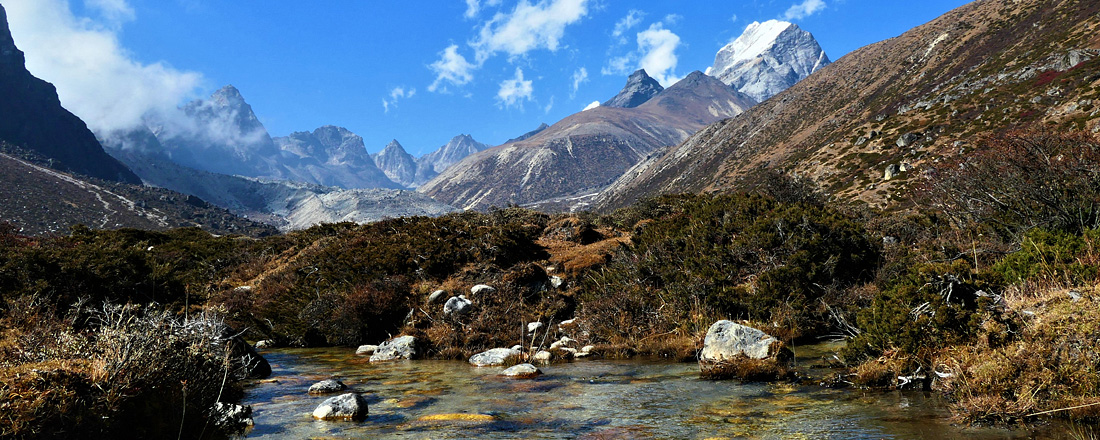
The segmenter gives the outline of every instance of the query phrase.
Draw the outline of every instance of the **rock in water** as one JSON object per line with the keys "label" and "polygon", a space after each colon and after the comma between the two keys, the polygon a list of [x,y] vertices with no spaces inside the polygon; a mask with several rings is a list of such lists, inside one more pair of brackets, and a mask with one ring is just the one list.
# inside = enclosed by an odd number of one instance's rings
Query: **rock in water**
{"label": "rock in water", "polygon": [[406,335],[391,339],[381,344],[370,358],[369,362],[380,362],[397,360],[402,359],[411,359],[417,354],[415,337]]}
{"label": "rock in water", "polygon": [[361,420],[367,417],[368,411],[368,405],[366,400],[362,396],[352,393],[347,393],[342,395],[330,398],[321,403],[313,412],[313,417],[322,420]]}
{"label": "rock in water", "polygon": [[781,341],[757,329],[745,326],[726,320],[720,320],[710,327],[704,341],[704,346],[699,357],[701,369],[704,376],[714,378],[738,378],[744,380],[755,380],[776,379],[787,374],[786,368],[793,356]]}
{"label": "rock in water", "polygon": [[470,363],[478,367],[503,365],[508,357],[515,356],[520,356],[522,352],[508,348],[495,348],[484,352],[476,354],[469,359]]}
{"label": "rock in water", "polygon": [[328,394],[346,390],[347,386],[340,381],[331,379],[328,379],[314,384],[309,388],[308,393],[311,394]]}
{"label": "rock in water", "polygon": [[371,355],[375,353],[378,349],[378,345],[372,345],[368,344],[366,345],[362,345],[357,348],[356,353],[358,355]]}
{"label": "rock in water", "polygon": [[244,406],[230,403],[216,402],[211,411],[211,419],[215,425],[222,427],[232,432],[240,432],[246,429],[247,426],[253,426],[252,410],[251,406]]}
{"label": "rock in water", "polygon": [[525,379],[537,377],[542,373],[538,368],[531,364],[526,363],[524,364],[518,364],[507,369],[502,372],[503,376],[520,379]]}

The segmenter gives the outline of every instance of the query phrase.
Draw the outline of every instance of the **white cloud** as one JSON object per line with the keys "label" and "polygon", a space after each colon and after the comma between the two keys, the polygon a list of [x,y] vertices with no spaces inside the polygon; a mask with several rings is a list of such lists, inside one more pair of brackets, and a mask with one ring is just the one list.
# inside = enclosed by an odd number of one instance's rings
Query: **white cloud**
{"label": "white cloud", "polygon": [[[481,10],[481,2],[478,0],[465,0],[466,6],[467,4],[467,9],[464,16],[469,19],[475,18]],[[486,6],[499,6],[502,0],[487,0],[485,3]]]}
{"label": "white cloud", "polygon": [[532,50],[544,48],[556,52],[564,35],[565,27],[578,21],[588,14],[588,0],[543,0],[534,5],[525,0],[521,0],[511,13],[498,13],[482,26],[476,39],[469,44],[475,49],[477,64],[481,64],[495,53],[502,52],[512,57],[521,56]]}
{"label": "white cloud", "polygon": [[585,111],[600,107],[601,103],[598,101],[594,101],[587,106],[581,111]]}
{"label": "white cloud", "polygon": [[588,81],[588,73],[585,67],[581,67],[573,74],[572,79],[572,89],[571,96],[575,96],[576,92],[579,90],[580,85]]}
{"label": "white cloud", "polygon": [[646,70],[649,75],[666,87],[681,79],[675,76],[674,71],[678,63],[678,58],[675,52],[679,46],[681,41],[679,36],[667,29],[663,28],[662,23],[655,23],[648,29],[638,34],[637,39],[640,56],[639,67]]}
{"label": "white cloud", "polygon": [[84,0],[86,7],[96,10],[112,25],[116,27],[122,23],[134,20],[136,17],[136,13],[126,0]]}
{"label": "white cloud", "polygon": [[517,68],[513,79],[506,80],[500,83],[500,87],[497,96],[500,105],[506,108],[518,105],[522,108],[523,101],[532,99],[533,91],[532,81],[528,80],[524,80],[522,69]]}
{"label": "white cloud", "polygon": [[730,18],[730,21],[736,23],[738,20],[738,16],[739,15],[735,14]]}
{"label": "white cloud", "polygon": [[440,59],[430,65],[431,70],[435,72],[437,76],[435,80],[427,89],[432,92],[441,91],[440,87],[443,87],[442,91],[446,91],[444,81],[457,86],[462,86],[472,81],[473,77],[472,71],[477,67],[473,64],[468,62],[462,55],[457,52],[458,46],[453,44],[440,53]]}
{"label": "white cloud", "polygon": [[663,23],[666,23],[671,26],[675,26],[685,18],[681,15],[677,14],[669,14],[664,18]]}
{"label": "white cloud", "polygon": [[782,16],[782,20],[799,20],[812,15],[822,10],[827,6],[824,0],[805,0],[800,3],[792,5]]}
{"label": "white cloud", "polygon": [[175,111],[181,102],[194,96],[203,79],[200,73],[177,70],[162,62],[144,64],[133,59],[126,49],[121,46],[116,33],[121,21],[133,18],[133,11],[125,1],[113,0],[88,1],[87,5],[101,12],[105,21],[73,16],[68,0],[4,0],[12,33],[18,47],[25,52],[28,71],[55,85],[63,105],[86,122],[95,131],[100,132],[137,127],[146,113]]}
{"label": "white cloud", "polygon": [[416,89],[407,89],[402,86],[392,88],[389,95],[389,99],[383,99],[382,101],[385,113],[388,113],[391,106],[396,106],[399,100],[414,97],[416,93]]}
{"label": "white cloud", "polygon": [[551,111],[554,105],[555,97],[552,96],[549,103],[544,108],[544,113],[547,114]]}
{"label": "white cloud", "polygon": [[630,10],[627,15],[616,23],[611,35],[617,38],[622,36],[627,31],[633,28],[641,23],[645,15],[645,12],[638,10]]}

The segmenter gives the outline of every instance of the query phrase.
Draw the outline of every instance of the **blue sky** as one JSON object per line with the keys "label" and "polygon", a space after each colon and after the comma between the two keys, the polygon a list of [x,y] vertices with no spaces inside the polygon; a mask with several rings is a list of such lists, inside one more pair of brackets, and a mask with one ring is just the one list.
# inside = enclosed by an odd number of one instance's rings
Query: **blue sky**
{"label": "blue sky", "polygon": [[959,0],[895,1],[847,0],[659,1],[567,0],[246,1],[202,0],[0,0],[8,11],[16,44],[28,54],[28,69],[56,85],[65,105],[98,129],[132,125],[143,112],[205,96],[225,84],[237,85],[273,137],[330,124],[347,127],[363,137],[369,151],[377,151],[395,137],[414,155],[430,152],[457,134],[471,134],[479,141],[495,145],[545,123],[549,124],[617,93],[632,70],[647,65],[651,75],[667,83],[712,65],[715,53],[753,21],[784,18],[811,32],[834,61],[852,50],[899,34],[967,2]]}

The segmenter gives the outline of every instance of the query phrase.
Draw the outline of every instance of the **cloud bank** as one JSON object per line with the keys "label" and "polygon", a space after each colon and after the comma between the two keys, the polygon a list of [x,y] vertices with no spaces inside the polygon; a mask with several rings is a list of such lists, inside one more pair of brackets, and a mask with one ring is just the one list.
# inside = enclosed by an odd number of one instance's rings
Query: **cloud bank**
{"label": "cloud bank", "polygon": [[4,0],[13,36],[18,47],[25,52],[28,70],[36,76],[54,84],[64,107],[83,119],[92,130],[100,133],[137,127],[148,112],[168,113],[189,97],[194,97],[204,78],[200,73],[178,70],[162,62],[144,64],[133,59],[121,45],[116,34],[122,23],[136,18],[132,7],[124,0],[87,0],[88,5],[102,17],[78,17],[74,15],[67,0]]}

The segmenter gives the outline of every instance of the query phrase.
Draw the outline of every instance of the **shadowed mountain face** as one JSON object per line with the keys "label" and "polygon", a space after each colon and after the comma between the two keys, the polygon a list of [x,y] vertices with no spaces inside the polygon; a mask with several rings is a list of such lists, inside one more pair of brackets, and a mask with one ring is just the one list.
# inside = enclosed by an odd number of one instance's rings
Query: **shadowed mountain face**
{"label": "shadowed mountain face", "polygon": [[127,168],[107,154],[83,121],[62,107],[53,85],[33,76],[26,70],[24,55],[16,46],[9,29],[5,10],[0,5],[0,116],[0,139],[13,145],[33,151],[52,160],[54,168],[108,180],[140,184],[140,179]]}
{"label": "shadowed mountain face", "polygon": [[640,69],[632,74],[628,79],[627,83],[619,94],[600,105],[607,107],[633,108],[641,105],[665,89],[654,79],[648,76],[644,69]]}
{"label": "shadowed mountain face", "polygon": [[482,209],[493,205],[502,206],[509,203],[524,204],[601,188],[620,176],[624,171],[660,148],[677,144],[706,124],[738,114],[756,102],[713,78],[696,72],[635,108],[599,107],[570,116],[527,139],[480,152],[451,167],[419,189],[444,203],[467,209]]}
{"label": "shadowed mountain face", "polygon": [[627,205],[640,198],[669,193],[735,190],[748,175],[762,165],[791,170],[815,180],[839,197],[861,199],[883,206],[912,197],[906,186],[917,179],[886,179],[884,169],[915,169],[972,150],[981,137],[1036,123],[1067,130],[1078,129],[1100,132],[1100,113],[1093,108],[1100,97],[1100,38],[1095,31],[1100,25],[1100,2],[1026,0],[1011,2],[979,0],[896,37],[857,50],[738,117],[712,124],[665,154],[641,164],[605,191],[596,202],[604,210]]}

